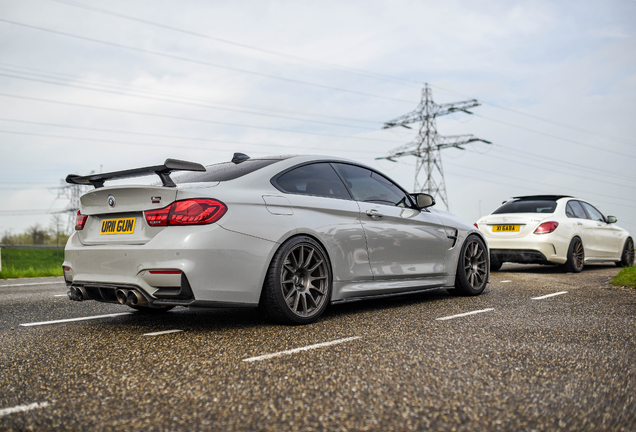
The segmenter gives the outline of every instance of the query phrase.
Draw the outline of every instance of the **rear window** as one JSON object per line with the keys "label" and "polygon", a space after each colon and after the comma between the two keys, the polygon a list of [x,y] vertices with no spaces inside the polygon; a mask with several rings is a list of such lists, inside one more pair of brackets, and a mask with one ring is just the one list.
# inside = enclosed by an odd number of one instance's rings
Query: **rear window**
{"label": "rear window", "polygon": [[172,176],[173,181],[177,184],[203,182],[221,182],[235,179],[258,170],[281,160],[281,158],[275,159],[252,159],[246,160],[238,164],[231,162],[226,162],[208,166],[206,168],[206,172],[182,172]]}
{"label": "rear window", "polygon": [[492,213],[495,214],[522,213],[554,213],[557,204],[556,201],[542,200],[519,200],[506,203]]}

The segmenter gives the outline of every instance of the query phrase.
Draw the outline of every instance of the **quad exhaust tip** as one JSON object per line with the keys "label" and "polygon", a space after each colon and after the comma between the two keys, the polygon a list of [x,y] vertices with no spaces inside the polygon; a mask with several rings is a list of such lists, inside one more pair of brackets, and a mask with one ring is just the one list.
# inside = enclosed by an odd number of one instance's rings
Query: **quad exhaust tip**
{"label": "quad exhaust tip", "polygon": [[123,305],[136,306],[146,306],[149,304],[147,299],[141,293],[136,290],[118,289],[116,292],[116,296],[119,303]]}
{"label": "quad exhaust tip", "polygon": [[116,292],[116,297],[119,303],[123,305],[127,304],[128,300],[128,296],[129,290],[119,289]]}
{"label": "quad exhaust tip", "polygon": [[67,294],[70,300],[77,301],[82,301],[90,298],[83,287],[79,287],[71,286],[68,291]]}

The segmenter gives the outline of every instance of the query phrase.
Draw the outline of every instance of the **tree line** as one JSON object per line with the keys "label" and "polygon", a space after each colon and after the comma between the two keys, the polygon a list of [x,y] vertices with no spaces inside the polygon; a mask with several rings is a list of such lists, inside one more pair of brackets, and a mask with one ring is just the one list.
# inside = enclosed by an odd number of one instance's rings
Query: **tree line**
{"label": "tree line", "polygon": [[48,227],[44,227],[38,223],[27,228],[25,232],[12,234],[11,230],[4,230],[0,243],[7,246],[14,245],[57,245],[63,248],[70,235],[67,231],[67,226],[60,215],[54,215]]}

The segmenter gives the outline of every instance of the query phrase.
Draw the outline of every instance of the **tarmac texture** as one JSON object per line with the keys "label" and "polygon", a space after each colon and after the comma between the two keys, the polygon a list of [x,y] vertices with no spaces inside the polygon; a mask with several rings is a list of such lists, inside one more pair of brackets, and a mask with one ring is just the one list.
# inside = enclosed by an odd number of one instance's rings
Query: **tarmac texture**
{"label": "tarmac texture", "polygon": [[[63,295],[67,291],[61,278],[0,281],[0,430],[143,430],[154,431],[211,430],[234,431],[400,431],[423,430],[466,431],[636,431],[636,291],[609,286],[608,280],[620,271],[616,266],[590,265],[580,274],[565,274],[555,267],[507,265],[493,275],[486,291],[478,297],[458,297],[442,291],[330,306],[318,323],[305,326],[282,326],[270,324],[254,309],[196,311],[180,308],[161,314],[143,314],[123,306],[88,301],[72,302]],[[41,322],[124,313],[130,314],[47,324]]]}

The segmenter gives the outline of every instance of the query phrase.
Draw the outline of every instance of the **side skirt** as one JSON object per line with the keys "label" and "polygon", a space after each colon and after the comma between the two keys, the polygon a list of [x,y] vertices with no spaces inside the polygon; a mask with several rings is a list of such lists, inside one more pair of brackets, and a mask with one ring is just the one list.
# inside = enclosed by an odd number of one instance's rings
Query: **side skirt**
{"label": "side skirt", "polygon": [[411,291],[406,291],[364,296],[344,298],[345,299],[335,300],[331,301],[330,304],[340,304],[353,302],[366,300],[377,299],[407,295],[428,292],[445,289],[453,289],[455,286],[451,286],[447,287],[441,287],[427,288]]}

